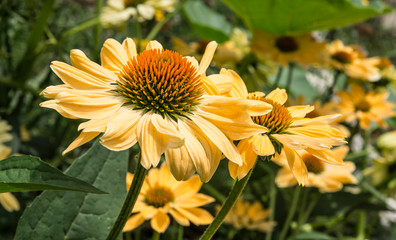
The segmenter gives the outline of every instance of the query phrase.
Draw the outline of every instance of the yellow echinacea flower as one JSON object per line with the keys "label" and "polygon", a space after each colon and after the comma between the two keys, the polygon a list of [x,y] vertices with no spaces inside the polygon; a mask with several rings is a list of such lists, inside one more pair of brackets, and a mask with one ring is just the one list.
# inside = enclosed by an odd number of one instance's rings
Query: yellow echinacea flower
{"label": "yellow echinacea flower", "polygon": [[384,120],[395,115],[395,113],[393,110],[396,104],[386,101],[389,95],[388,91],[377,93],[373,90],[366,92],[363,87],[355,84],[351,84],[350,88],[350,92],[342,90],[337,93],[339,100],[337,107],[338,111],[344,116],[344,121],[351,123],[359,119],[359,124],[361,128],[365,129],[369,128],[371,123],[374,122],[384,129],[387,125]]}
{"label": "yellow echinacea flower", "polygon": [[282,149],[285,151],[290,168],[300,184],[304,184],[308,174],[307,168],[301,157],[296,150],[303,149],[324,161],[338,164],[342,163],[342,159],[334,154],[330,149],[333,146],[341,145],[345,143],[344,139],[345,135],[342,132],[331,126],[335,119],[339,117],[339,114],[328,115],[312,118],[305,118],[305,115],[313,110],[313,106],[305,105],[287,107],[283,106],[288,97],[284,89],[275,89],[265,97],[262,92],[257,92],[248,94],[247,89],[242,79],[232,71],[223,69],[220,75],[229,76],[233,81],[233,87],[225,95],[246,99],[253,99],[271,104],[273,108],[271,112],[265,115],[252,116],[255,123],[266,128],[267,132],[254,135],[239,142],[237,147],[242,156],[243,162],[242,167],[229,161],[229,170],[232,177],[240,179],[246,176],[255,163],[258,155],[263,156],[272,156],[276,153],[280,153]]}
{"label": "yellow echinacea flower", "polygon": [[137,53],[135,45],[132,39],[127,38],[122,44],[112,39],[106,40],[101,52],[101,65],[91,62],[81,50],[71,50],[71,66],[65,63],[56,61],[52,62],[51,68],[65,84],[47,87],[43,92],[44,96],[53,99],[43,102],[41,106],[54,109],[66,118],[89,119],[80,125],[81,134],[64,152],[64,154],[102,134],[100,143],[112,151],[121,151],[129,148],[138,142],[141,149],[141,163],[146,169],[158,165],[161,156],[164,152],[167,164],[177,180],[186,180],[197,171],[203,181],[208,181],[216,169],[223,154],[238,165],[242,163],[241,156],[232,141],[242,139],[265,131],[264,127],[254,124],[248,112],[253,110],[258,114],[265,114],[271,110],[271,105],[260,101],[220,96],[220,91],[209,76],[205,74],[217,46],[215,42],[209,43],[199,65],[194,58],[182,56],[176,52],[163,49],[161,44],[156,41],[150,41],[143,52]]}
{"label": "yellow echinacea flower", "polygon": [[[308,187],[315,187],[319,189],[319,191],[323,193],[340,191],[344,184],[355,184],[358,182],[356,178],[352,173],[355,169],[355,163],[348,161],[341,165],[328,164],[304,150],[296,150],[301,157],[307,167],[308,173],[308,177],[305,186]],[[289,187],[297,185],[297,181],[290,169],[287,162],[286,155],[283,153],[274,158],[274,162],[283,167],[278,172],[275,181],[278,187]],[[331,150],[335,155],[342,159],[344,159],[350,149],[344,145]]]}
{"label": "yellow echinacea flower", "polygon": [[253,203],[251,203],[240,198],[239,198],[224,220],[224,222],[230,224],[235,228],[239,230],[242,229],[255,230],[263,232],[271,232],[276,225],[276,222],[267,220],[270,213],[270,209],[264,209],[260,202],[256,201]]}
{"label": "yellow echinacea flower", "polygon": [[[149,220],[152,228],[159,233],[163,233],[169,225],[170,221],[168,214],[172,216],[177,223],[183,226],[189,226],[191,222],[196,225],[205,225],[210,224],[213,220],[213,216],[207,211],[199,207],[215,201],[212,197],[199,193],[198,192],[202,185],[198,175],[194,175],[188,181],[178,181],[173,177],[165,163],[158,169],[154,168],[149,170],[144,182],[142,188],[132,212],[133,214],[126,223],[123,231],[130,231],[141,225],[144,221]],[[133,174],[128,173],[127,180],[127,187],[129,189],[133,179]]]}

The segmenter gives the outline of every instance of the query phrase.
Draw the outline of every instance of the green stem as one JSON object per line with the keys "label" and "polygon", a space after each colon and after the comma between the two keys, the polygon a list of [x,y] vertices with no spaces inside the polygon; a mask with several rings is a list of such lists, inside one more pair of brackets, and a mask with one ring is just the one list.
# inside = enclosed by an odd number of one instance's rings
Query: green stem
{"label": "green stem", "polygon": [[81,31],[85,29],[96,25],[100,23],[100,21],[99,17],[97,17],[82,23],[68,30],[61,34],[60,39],[63,39],[67,37],[75,34],[76,33]]}
{"label": "green stem", "polygon": [[227,239],[228,240],[232,240],[237,232],[237,229],[233,228],[231,228],[228,232],[226,240]]}
{"label": "green stem", "polygon": [[[268,219],[268,221],[272,222],[274,219],[276,204],[276,200],[277,190],[275,184],[275,176],[272,169],[266,164],[265,163],[263,164],[259,164],[259,166],[263,168],[266,171],[270,178],[270,183],[269,196],[270,196],[269,201],[269,207],[270,211]],[[269,231],[266,235],[266,240],[271,240],[272,238],[272,231]]]}
{"label": "green stem", "polygon": [[159,240],[160,238],[160,233],[154,230],[153,232],[152,239],[153,240]]}
{"label": "green stem", "polygon": [[134,233],[134,240],[140,240],[141,236],[141,227],[139,227],[133,231]]}
{"label": "green stem", "polygon": [[289,63],[288,65],[289,67],[287,79],[286,90],[289,91],[291,85],[293,72],[295,65],[295,63]]}
{"label": "green stem", "polygon": [[121,210],[116,221],[107,237],[107,240],[116,240],[120,234],[131,213],[136,201],[139,194],[145,178],[147,171],[140,163],[140,159],[139,158],[132,183],[125,200]]}
{"label": "green stem", "polygon": [[227,215],[241,194],[247,183],[253,171],[254,166],[244,178],[240,180],[236,180],[236,181],[230,193],[225,201],[222,206],[222,207],[217,215],[201,237],[200,240],[207,240],[211,239],[221,225]]}
{"label": "green stem", "polygon": [[226,197],[215,188],[211,185],[207,183],[202,185],[202,190],[207,193],[211,196],[215,198],[218,202],[223,203],[225,201]]}
{"label": "green stem", "polygon": [[179,240],[183,240],[184,227],[181,225],[178,226],[177,239]]}
{"label": "green stem", "polygon": [[283,68],[284,67],[280,66],[279,65],[276,77],[274,83],[274,89],[278,87],[279,85],[280,80],[282,75],[283,69]]}
{"label": "green stem", "polygon": [[290,209],[286,220],[283,226],[279,240],[284,240],[285,238],[292,220],[295,214],[298,201],[301,190],[302,187],[298,186],[297,186],[293,195],[293,197]]}
{"label": "green stem", "polygon": [[292,239],[296,239],[295,238],[300,230],[300,229],[303,224],[303,220],[305,213],[307,204],[307,200],[309,193],[308,195],[308,190],[307,188],[303,188],[302,191],[302,195],[301,206],[299,209],[297,224],[297,226],[295,230],[293,232]]}
{"label": "green stem", "polygon": [[[92,52],[93,53],[92,56],[94,56],[94,59],[98,60],[98,54],[100,50],[100,46],[102,31],[103,30],[101,25],[99,24],[97,24],[94,29],[94,46]],[[99,16],[100,16],[102,10],[103,0],[97,0],[96,5],[96,15]]]}
{"label": "green stem", "polygon": [[363,240],[365,239],[365,235],[366,219],[366,213],[363,211],[359,211],[359,215],[357,229],[357,235],[356,239],[359,240]]}
{"label": "green stem", "polygon": [[180,1],[178,5],[175,7],[174,11],[166,15],[166,17],[161,21],[156,24],[152,29],[145,39],[145,40],[150,41],[155,38],[158,33],[165,24],[181,9],[186,1],[184,0],[182,1]]}

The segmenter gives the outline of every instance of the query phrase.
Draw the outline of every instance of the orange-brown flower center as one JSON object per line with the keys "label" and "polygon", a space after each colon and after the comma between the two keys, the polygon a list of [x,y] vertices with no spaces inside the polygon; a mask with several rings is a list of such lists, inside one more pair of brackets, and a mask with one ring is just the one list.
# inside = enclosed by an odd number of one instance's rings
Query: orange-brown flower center
{"label": "orange-brown flower center", "polygon": [[270,99],[264,97],[251,95],[247,98],[251,99],[260,100],[270,104],[274,107],[273,108],[271,112],[267,114],[259,116],[256,116],[252,117],[253,121],[257,124],[261,125],[267,128],[268,128],[268,130],[267,134],[271,134],[280,133],[284,132],[290,125],[292,122],[292,117],[290,113],[287,109],[287,108],[280,104]]}
{"label": "orange-brown flower center", "polygon": [[343,64],[351,63],[353,61],[353,57],[352,54],[349,53],[344,51],[338,51],[332,55],[331,58],[334,60],[339,62]]}
{"label": "orange-brown flower center", "polygon": [[132,104],[135,109],[142,109],[147,112],[150,111],[157,113],[163,116],[167,115],[175,119],[180,116],[185,116],[185,114],[194,111],[203,93],[202,83],[195,67],[185,58],[173,51],[153,49],[155,50],[146,50],[129,60],[120,74],[120,80],[117,82],[118,86],[117,92],[126,98],[126,104]]}
{"label": "orange-brown flower center", "polygon": [[325,167],[325,164],[318,158],[308,153],[306,153],[301,156],[306,166],[308,171],[313,173],[318,174],[324,171]]}
{"label": "orange-brown flower center", "polygon": [[288,36],[280,36],[282,37],[278,37],[275,41],[275,47],[279,49],[281,51],[287,53],[293,52],[297,50],[298,50],[299,46],[298,43],[294,37]]}
{"label": "orange-brown flower center", "polygon": [[371,106],[371,104],[367,101],[365,99],[361,100],[355,107],[357,111],[358,110],[364,112],[368,112],[370,110]]}
{"label": "orange-brown flower center", "polygon": [[145,202],[149,205],[159,208],[165,206],[165,204],[174,200],[174,194],[171,189],[167,188],[169,187],[161,186],[158,185],[149,189],[147,192],[145,196]]}

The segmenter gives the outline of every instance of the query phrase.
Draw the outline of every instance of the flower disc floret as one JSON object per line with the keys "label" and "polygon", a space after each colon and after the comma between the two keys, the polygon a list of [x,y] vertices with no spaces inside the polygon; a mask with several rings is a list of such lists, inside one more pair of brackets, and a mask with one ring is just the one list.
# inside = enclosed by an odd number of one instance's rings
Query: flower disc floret
{"label": "flower disc floret", "polygon": [[166,203],[170,202],[174,200],[174,194],[171,189],[165,186],[157,186],[153,188],[150,188],[147,192],[145,196],[145,201],[147,204],[155,207],[158,208],[162,207],[166,205]]}
{"label": "flower disc floret", "polygon": [[119,87],[117,91],[126,98],[126,104],[132,104],[135,109],[142,109],[147,112],[151,111],[162,116],[169,116],[176,120],[179,116],[183,116],[193,111],[203,93],[202,84],[194,66],[185,58],[173,51],[167,50],[154,49],[144,51],[128,61],[120,75],[121,79],[117,83]]}
{"label": "flower disc floret", "polygon": [[318,174],[324,171],[325,167],[324,162],[319,159],[311,154],[307,153],[301,156],[307,168],[308,172],[312,172],[316,174]]}
{"label": "flower disc floret", "polygon": [[298,43],[295,38],[294,38],[290,36],[280,36],[282,37],[278,37],[275,41],[275,47],[279,49],[281,51],[286,53],[293,52],[297,51],[299,48]]}

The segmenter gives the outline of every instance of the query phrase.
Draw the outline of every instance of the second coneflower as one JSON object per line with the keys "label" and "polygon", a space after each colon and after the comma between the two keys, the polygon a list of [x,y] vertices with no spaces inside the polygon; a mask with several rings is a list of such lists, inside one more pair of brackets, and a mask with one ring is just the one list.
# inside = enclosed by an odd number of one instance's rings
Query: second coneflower
{"label": "second coneflower", "polygon": [[258,155],[265,156],[272,156],[276,153],[280,153],[282,149],[285,151],[289,166],[291,170],[300,184],[304,184],[308,174],[307,168],[301,157],[296,150],[304,149],[319,159],[331,163],[342,163],[342,159],[337,156],[331,151],[331,147],[344,144],[344,134],[330,125],[339,115],[338,114],[322,116],[313,118],[305,118],[306,114],[313,110],[312,106],[307,105],[287,107],[283,106],[288,97],[285,90],[276,89],[266,96],[259,92],[248,94],[246,87],[242,79],[237,75],[231,71],[223,70],[223,74],[234,80],[233,88],[226,94],[236,97],[259,100],[272,105],[273,109],[269,114],[252,117],[255,123],[266,128],[267,132],[258,134],[240,141],[237,147],[241,154],[243,161],[243,165],[239,166],[233,162],[229,162],[229,170],[232,177],[240,179],[245,177],[256,161]]}
{"label": "second coneflower", "polygon": [[100,143],[112,151],[121,151],[129,148],[138,142],[141,149],[141,164],[147,169],[158,164],[163,153],[171,171],[178,180],[187,180],[196,170],[204,182],[210,179],[222,158],[222,153],[230,160],[238,165],[242,163],[241,155],[231,141],[242,139],[265,131],[265,128],[254,124],[248,113],[249,108],[254,108],[257,114],[265,114],[272,108],[270,104],[260,101],[220,96],[220,91],[205,73],[214,54],[217,44],[213,41],[207,47],[200,64],[193,58],[183,56],[173,51],[163,49],[157,41],[149,42],[146,50],[138,54],[134,42],[128,38],[122,44],[112,39],[106,40],[101,52],[101,65],[91,62],[81,50],[71,50],[71,66],[63,62],[53,61],[51,68],[65,84],[47,87],[43,92],[44,96],[53,99],[42,103],[41,106],[54,109],[67,118],[89,119],[80,125],[81,135],[63,152],[66,153],[102,134]]}

